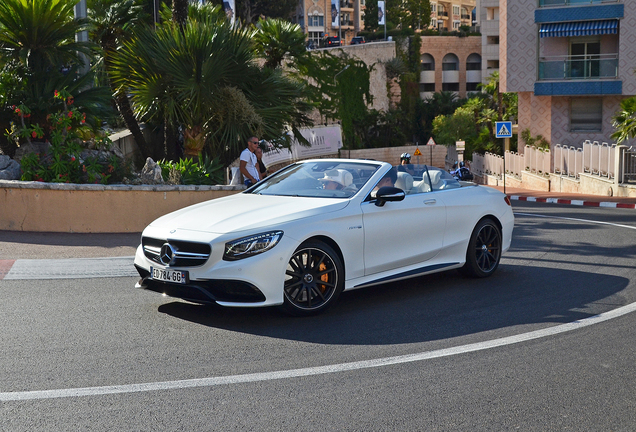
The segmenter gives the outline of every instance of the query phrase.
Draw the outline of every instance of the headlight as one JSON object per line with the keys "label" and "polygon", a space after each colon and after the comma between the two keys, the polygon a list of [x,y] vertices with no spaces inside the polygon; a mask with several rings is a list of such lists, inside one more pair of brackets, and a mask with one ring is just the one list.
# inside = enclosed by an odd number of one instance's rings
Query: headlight
{"label": "headlight", "polygon": [[238,239],[226,243],[223,260],[233,261],[253,256],[265,252],[273,247],[279,242],[283,235],[283,231],[272,231]]}

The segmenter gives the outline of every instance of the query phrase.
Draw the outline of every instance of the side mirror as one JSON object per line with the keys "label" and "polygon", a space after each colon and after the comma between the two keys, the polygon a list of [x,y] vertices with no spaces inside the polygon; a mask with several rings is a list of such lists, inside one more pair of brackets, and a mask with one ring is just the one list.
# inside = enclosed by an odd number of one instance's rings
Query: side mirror
{"label": "side mirror", "polygon": [[405,193],[402,189],[394,187],[384,186],[379,189],[375,195],[376,201],[375,205],[380,207],[384,206],[385,202],[401,201],[405,198]]}

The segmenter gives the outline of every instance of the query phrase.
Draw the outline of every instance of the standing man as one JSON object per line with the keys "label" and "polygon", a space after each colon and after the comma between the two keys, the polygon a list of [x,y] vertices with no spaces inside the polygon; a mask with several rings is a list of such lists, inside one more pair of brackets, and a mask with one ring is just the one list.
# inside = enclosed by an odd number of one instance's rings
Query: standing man
{"label": "standing man", "polygon": [[259,141],[258,138],[253,136],[248,139],[247,148],[240,154],[240,171],[243,176],[245,185],[249,187],[256,183],[260,180],[257,157],[254,152],[258,146]]}

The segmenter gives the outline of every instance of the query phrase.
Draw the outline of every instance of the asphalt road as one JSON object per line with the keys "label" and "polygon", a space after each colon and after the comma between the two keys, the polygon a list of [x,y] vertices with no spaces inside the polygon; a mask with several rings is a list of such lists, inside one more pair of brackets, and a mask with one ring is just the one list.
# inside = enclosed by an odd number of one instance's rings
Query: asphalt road
{"label": "asphalt road", "polygon": [[[273,309],[226,309],[197,306],[133,288],[135,277],[106,277],[79,279],[0,280],[0,430],[5,431],[179,431],[508,431],[636,431],[636,301],[636,217],[634,210],[577,207],[514,201],[516,220],[513,244],[493,278],[472,281],[450,272],[342,294],[339,304],[324,314],[313,318],[290,318]],[[134,246],[112,244],[111,255],[123,255]],[[55,255],[66,258],[63,246]]]}

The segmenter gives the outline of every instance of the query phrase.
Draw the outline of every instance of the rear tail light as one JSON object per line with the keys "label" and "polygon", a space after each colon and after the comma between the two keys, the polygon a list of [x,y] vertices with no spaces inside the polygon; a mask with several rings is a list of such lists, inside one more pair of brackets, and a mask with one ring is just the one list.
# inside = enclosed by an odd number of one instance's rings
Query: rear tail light
{"label": "rear tail light", "polygon": [[511,202],[509,197],[507,196],[509,195],[505,195],[504,199],[507,205],[510,206],[511,206]]}

